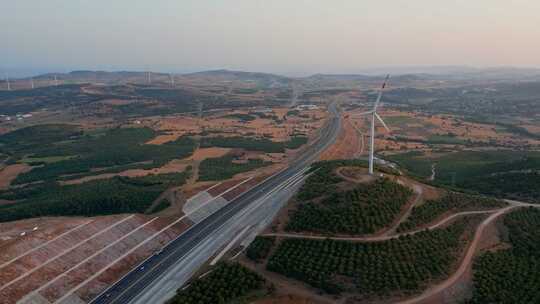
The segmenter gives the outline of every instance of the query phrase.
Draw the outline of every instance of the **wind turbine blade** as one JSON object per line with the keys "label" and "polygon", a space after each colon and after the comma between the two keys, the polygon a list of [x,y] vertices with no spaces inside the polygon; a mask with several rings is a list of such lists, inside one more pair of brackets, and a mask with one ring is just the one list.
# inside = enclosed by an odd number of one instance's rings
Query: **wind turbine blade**
{"label": "wind turbine blade", "polygon": [[382,97],[383,91],[385,88],[390,77],[390,75],[388,74],[385,79],[380,90],[377,98],[373,108],[373,111],[377,111],[376,110],[379,105],[380,101]]}
{"label": "wind turbine blade", "polygon": [[368,115],[373,113],[373,111],[366,111],[368,112],[356,113],[351,114],[353,115],[357,116],[355,115],[361,116]]}
{"label": "wind turbine blade", "polygon": [[391,131],[384,121],[382,119],[377,113],[374,114],[376,117],[381,123],[385,129],[389,132],[391,132]]}

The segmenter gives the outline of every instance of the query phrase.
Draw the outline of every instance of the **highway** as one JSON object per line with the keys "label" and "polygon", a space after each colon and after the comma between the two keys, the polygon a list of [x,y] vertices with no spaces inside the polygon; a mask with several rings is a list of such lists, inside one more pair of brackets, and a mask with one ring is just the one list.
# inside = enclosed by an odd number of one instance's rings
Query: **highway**
{"label": "highway", "polygon": [[[320,153],[336,140],[341,124],[341,119],[335,102],[328,107],[331,115],[327,124],[320,131],[318,138],[308,147],[304,149],[302,155],[292,161],[289,167],[268,178],[256,186],[240,195],[224,207],[190,228],[169,244],[158,254],[151,257],[130,272],[91,302],[92,304],[127,303],[149,303],[148,297],[162,286],[163,276],[174,277],[179,270],[191,274],[199,267],[217,250],[222,246],[224,241],[235,233],[239,229],[251,224],[257,224],[253,221],[266,220],[258,209],[262,208],[267,201],[277,197],[284,199],[293,193],[290,189],[296,189],[309,165],[317,158]],[[151,303],[158,303],[154,297]],[[193,258],[199,256],[195,264]],[[238,226],[239,220],[243,226]],[[180,286],[174,286],[173,291]],[[163,294],[158,301],[163,300]],[[209,243],[216,243],[210,247]],[[165,294],[170,296],[170,291]]]}

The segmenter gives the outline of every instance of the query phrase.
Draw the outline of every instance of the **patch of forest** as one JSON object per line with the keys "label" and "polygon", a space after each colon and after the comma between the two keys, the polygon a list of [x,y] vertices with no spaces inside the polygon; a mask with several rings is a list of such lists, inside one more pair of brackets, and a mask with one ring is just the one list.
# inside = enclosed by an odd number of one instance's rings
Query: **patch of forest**
{"label": "patch of forest", "polygon": [[8,91],[4,90],[0,91],[0,102],[1,114],[10,115],[32,112],[43,108],[54,109],[60,109],[65,110],[70,107],[83,107],[103,99],[113,98],[115,96],[107,94],[96,95],[84,93],[82,89],[82,85],[76,84],[67,84],[58,86],[40,87],[31,90],[16,90]]}
{"label": "patch of forest", "polygon": [[[27,218],[49,216],[92,216],[125,213],[144,213],[159,196],[163,191],[172,186],[178,186],[184,184],[190,174],[190,170],[180,173],[173,173],[131,178],[125,177],[116,177],[109,179],[91,181],[80,184],[62,186],[52,182],[11,189],[0,192],[0,199],[17,199],[17,202],[0,206],[0,222],[13,221]],[[158,209],[153,211],[158,212],[163,206],[160,204]]]}
{"label": "patch of forest", "polygon": [[225,116],[225,118],[229,118],[238,120],[242,122],[247,122],[255,120],[256,118],[255,116],[248,114],[234,113],[236,114],[230,114]]}
{"label": "patch of forest", "polygon": [[382,297],[394,295],[411,295],[424,289],[429,283],[446,278],[459,259],[474,230],[471,226],[476,226],[482,217],[474,216],[460,219],[448,227],[420,233],[386,241],[365,243],[361,242],[303,239],[292,238],[283,240],[269,259],[267,269],[301,281],[331,294],[338,294],[342,292],[350,292],[358,294],[363,298]]}
{"label": "patch of forest", "polygon": [[508,229],[508,235],[511,248],[498,250],[494,252],[490,251],[484,253],[475,259],[473,266],[473,297],[469,304],[492,303],[510,304],[517,303],[540,303],[540,210],[530,208],[515,211],[505,216],[504,224]]}
{"label": "patch of forest", "polygon": [[285,149],[297,149],[308,141],[307,137],[303,136],[296,136],[285,142],[275,142],[269,139],[264,138],[234,137],[211,137],[202,139],[201,143],[201,147],[212,147],[235,148],[240,148],[251,151],[260,151],[268,153],[281,153],[285,152]]}
{"label": "patch of forest", "polygon": [[463,183],[458,184],[458,187],[470,189],[489,195],[497,197],[504,197],[517,200],[526,201],[533,203],[537,202],[540,197],[540,171],[531,170],[520,172],[506,172],[484,176],[469,180]]}
{"label": "patch of forest", "polygon": [[159,145],[144,144],[158,134],[150,128],[119,128],[95,131],[81,132],[77,126],[65,125],[39,125],[18,130],[0,136],[0,151],[20,160],[29,156],[33,158],[64,157],[65,159],[59,161],[47,163],[32,163],[37,166],[30,171],[19,175],[12,183],[21,184],[45,180],[69,179],[71,174],[75,178],[89,175],[105,173],[114,173],[129,169],[140,168],[148,169],[162,166],[170,160],[178,158],[184,158],[192,154],[195,147],[195,141],[188,137],[182,137],[174,141]]}
{"label": "patch of forest", "polygon": [[398,232],[410,231],[428,224],[445,214],[452,214],[465,211],[476,211],[494,209],[505,207],[508,204],[503,201],[485,197],[449,192],[439,199],[429,200],[422,204],[414,207],[406,221],[402,222],[398,228]]}
{"label": "patch of forest", "polygon": [[325,196],[320,203],[312,200],[301,202],[297,210],[292,213],[286,227],[287,231],[301,232],[306,231],[327,234],[347,234],[354,235],[374,233],[390,224],[400,212],[402,208],[412,196],[412,190],[388,179],[382,178],[370,183],[356,185],[354,189],[346,191],[335,190],[330,194]]}
{"label": "patch of forest", "polygon": [[397,163],[411,175],[425,180],[432,174],[431,169],[432,164],[436,164],[436,173],[435,180],[431,183],[439,186],[456,188],[464,191],[480,193],[500,197],[526,200],[532,202],[540,198],[538,190],[540,183],[538,176],[540,169],[540,153],[533,151],[520,151],[497,150],[493,151],[461,151],[442,155],[435,157],[428,157],[422,153],[416,151],[388,156],[389,159]]}
{"label": "patch of forest", "polygon": [[245,162],[240,163],[238,162],[234,162],[234,158],[231,154],[216,158],[208,158],[202,161],[199,166],[199,181],[216,181],[228,179],[237,174],[249,171],[272,164],[259,159],[249,159]]}

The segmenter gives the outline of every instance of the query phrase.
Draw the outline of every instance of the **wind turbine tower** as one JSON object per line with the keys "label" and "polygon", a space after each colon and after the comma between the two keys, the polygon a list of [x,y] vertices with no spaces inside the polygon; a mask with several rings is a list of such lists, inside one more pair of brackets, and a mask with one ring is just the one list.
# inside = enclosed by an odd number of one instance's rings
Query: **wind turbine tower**
{"label": "wind turbine tower", "polygon": [[57,86],[58,86],[58,81],[56,73],[54,76],[54,85]]}
{"label": "wind turbine tower", "polygon": [[11,91],[11,89],[9,77],[7,73],[6,72],[5,77],[7,85],[7,90],[10,91]]}
{"label": "wind turbine tower", "polygon": [[387,75],[380,90],[372,110],[367,112],[362,113],[361,115],[371,115],[371,124],[370,141],[369,164],[369,174],[373,176],[374,170],[374,156],[375,134],[375,120],[377,119],[383,126],[386,130],[390,132],[390,130],[386,124],[378,114],[377,111],[380,101],[382,97],[382,94],[391,75]]}
{"label": "wind turbine tower", "polygon": [[31,87],[31,89],[34,89],[35,87],[33,79],[33,77],[30,77]]}
{"label": "wind turbine tower", "polygon": [[171,72],[169,75],[171,83],[171,86],[174,87],[175,87],[175,83],[174,76]]}

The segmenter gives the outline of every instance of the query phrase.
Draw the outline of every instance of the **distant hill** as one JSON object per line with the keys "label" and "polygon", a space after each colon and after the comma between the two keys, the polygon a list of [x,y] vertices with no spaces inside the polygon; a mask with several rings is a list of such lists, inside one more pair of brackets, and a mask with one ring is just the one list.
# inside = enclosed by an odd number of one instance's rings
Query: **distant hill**
{"label": "distant hill", "polygon": [[232,81],[254,82],[258,84],[257,85],[265,87],[275,87],[288,86],[291,80],[290,78],[283,76],[273,74],[265,73],[252,72],[236,71],[222,69],[220,70],[216,70],[197,72],[195,73],[183,74],[182,77],[189,78],[205,78],[223,82]]}

